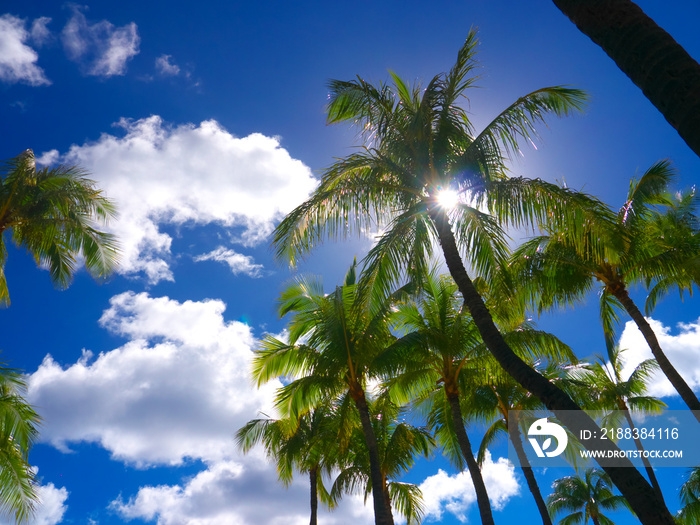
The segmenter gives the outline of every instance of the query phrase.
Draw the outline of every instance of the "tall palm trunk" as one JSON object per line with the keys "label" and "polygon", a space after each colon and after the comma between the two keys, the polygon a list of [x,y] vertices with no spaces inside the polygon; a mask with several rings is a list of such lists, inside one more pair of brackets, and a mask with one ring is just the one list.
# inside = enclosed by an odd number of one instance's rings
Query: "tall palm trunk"
{"label": "tall palm trunk", "polygon": [[634,437],[636,427],[633,422],[629,409],[625,406],[623,410],[626,419],[632,434],[636,447],[642,454],[642,461],[644,465],[651,484],[660,499],[663,501],[663,494],[653,469],[647,457],[643,456],[644,449],[643,445],[638,437]]}
{"label": "tall palm trunk", "polygon": [[318,468],[314,467],[309,471],[310,485],[310,509],[311,507],[310,525],[317,525],[318,494],[317,488],[318,478]]}
{"label": "tall palm trunk", "polygon": [[390,507],[386,501],[382,479],[381,465],[376,437],[372,425],[368,406],[364,392],[360,387],[351,390],[351,394],[359,413],[363,431],[369,454],[371,483],[372,487],[373,502],[376,525],[393,525],[394,523]]}
{"label": "tall palm trunk", "polygon": [[475,489],[482,525],[494,525],[493,517],[490,502],[483,478],[479,467],[474,457],[471,445],[465,429],[458,395],[454,392],[449,391],[447,385],[445,385],[445,391],[451,411],[454,429],[462,454],[465,460]]}
{"label": "tall palm trunk", "polygon": [[[435,207],[428,212],[436,229],[447,266],[464,299],[464,304],[468,309],[481,336],[488,349],[504,370],[524,388],[533,394],[577,435],[585,429],[600,436],[600,429],[592,419],[564,392],[530,367],[516,355],[502,337],[481,297],[467,273],[462,260],[446,214]],[[606,466],[601,468],[608,474],[644,525],[675,524],[675,520],[644,477],[636,470],[628,459],[615,456],[619,452],[619,448],[608,440],[594,440],[590,445],[590,450],[597,450],[610,451],[610,457],[616,457],[615,466]]]}
{"label": "tall palm trunk", "polygon": [[512,422],[508,422],[508,433],[515,450],[529,489],[534,498],[542,519],[543,525],[552,525],[552,521],[536,480],[533,470],[525,453],[520,435],[519,429],[517,424]]}
{"label": "tall palm trunk", "polygon": [[696,419],[700,422],[700,402],[694,392],[678,372],[665,355],[661,348],[653,330],[640,311],[630,297],[624,285],[620,285],[616,287],[609,287],[609,291],[615,296],[635,322],[648,344],[660,368],[684,401],[691,410]]}
{"label": "tall palm trunk", "polygon": [[667,33],[630,0],[553,0],[554,4],[584,33],[605,51],[663,115],[696,154],[700,155],[700,98],[697,94],[700,89],[700,65]]}

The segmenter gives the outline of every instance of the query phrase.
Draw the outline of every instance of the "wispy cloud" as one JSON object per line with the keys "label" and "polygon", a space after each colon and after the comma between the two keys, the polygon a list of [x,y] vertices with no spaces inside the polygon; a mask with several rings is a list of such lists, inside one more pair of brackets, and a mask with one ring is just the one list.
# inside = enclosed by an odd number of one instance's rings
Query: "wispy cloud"
{"label": "wispy cloud", "polygon": [[172,56],[165,54],[155,59],[155,65],[156,71],[160,74],[164,76],[176,76],[180,74],[181,70],[179,66],[172,62]]}
{"label": "wispy cloud", "polygon": [[80,8],[72,5],[73,14],[63,30],[61,35],[65,51],[70,59],[82,65],[88,75],[108,77],[125,74],[127,62],[139,53],[140,40],[136,24],[132,22],[121,27],[116,27],[110,22],[105,20],[94,23],[89,22]]}
{"label": "wispy cloud", "polygon": [[[306,198],[317,184],[310,169],[301,162],[292,158],[280,145],[279,140],[256,133],[242,138],[235,137],[214,121],[205,121],[198,125],[169,126],[156,116],[135,121],[123,120],[119,123],[126,133],[124,137],[103,134],[97,141],[73,146],[64,156],[52,151],[38,159],[39,163],[63,162],[80,165],[89,171],[107,196],[116,202],[121,217],[110,226],[120,240],[122,256],[119,271],[125,274],[145,273],[151,283],[173,278],[169,265],[171,237],[159,230],[159,225],[192,223],[197,225],[212,224],[235,230],[238,243],[251,246],[265,240],[278,220]],[[222,251],[216,255],[222,259],[230,255],[233,269],[254,271],[255,264]]]}
{"label": "wispy cloud", "polygon": [[243,274],[256,278],[262,276],[263,265],[255,263],[253,258],[236,252],[231,249],[227,249],[223,247],[220,247],[208,253],[194,257],[194,261],[198,262],[203,261],[216,261],[225,263],[229,266],[234,275]]}
{"label": "wispy cloud", "polygon": [[0,81],[8,83],[23,83],[35,86],[51,84],[41,67],[37,65],[38,53],[26,43],[32,35],[26,30],[25,21],[12,15],[6,14],[0,17]]}
{"label": "wispy cloud", "polygon": [[30,32],[32,42],[37,46],[40,47],[52,40],[53,36],[47,26],[53,20],[49,17],[40,17],[33,21]]}

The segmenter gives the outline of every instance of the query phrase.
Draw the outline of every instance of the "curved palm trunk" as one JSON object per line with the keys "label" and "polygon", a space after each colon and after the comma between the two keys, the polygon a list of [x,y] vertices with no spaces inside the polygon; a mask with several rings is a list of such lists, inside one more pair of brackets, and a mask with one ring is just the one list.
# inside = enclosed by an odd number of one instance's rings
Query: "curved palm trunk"
{"label": "curved palm trunk", "polygon": [[[647,457],[642,454],[642,461],[652,486],[656,492],[658,497],[663,501],[663,494],[653,469]],[[640,439],[634,436],[634,431],[636,428],[632,420],[629,410],[625,406],[624,413],[633,436],[633,439],[637,448],[641,452],[645,451]]]}
{"label": "curved palm trunk", "polygon": [[700,99],[697,94],[700,89],[700,65],[665,31],[650,18],[635,4],[629,0],[553,0],[554,4],[584,33],[605,51],[663,115],[696,154],[700,155]]}
{"label": "curved palm trunk", "polygon": [[317,467],[313,467],[309,472],[310,482],[310,506],[311,508],[310,525],[317,525],[318,494],[317,489],[317,478],[318,474]]}
{"label": "curved palm trunk", "polygon": [[494,525],[493,517],[490,502],[480,469],[474,457],[470,442],[465,429],[458,396],[454,393],[449,392],[446,387],[445,391],[451,411],[455,433],[463,456],[466,462],[475,489],[482,525]]}
{"label": "curved palm trunk", "polygon": [[351,394],[359,413],[363,431],[369,454],[371,480],[374,512],[376,525],[393,525],[394,523],[390,507],[386,500],[382,480],[381,463],[379,458],[378,445],[371,422],[369,408],[363,391],[359,388],[359,392],[351,390]]}
{"label": "curved palm trunk", "polygon": [[661,348],[653,330],[640,311],[630,297],[624,285],[614,288],[610,287],[609,290],[623,306],[629,315],[630,315],[645,338],[660,368],[684,401],[691,410],[698,421],[700,422],[700,402],[694,392],[678,372],[665,355]]}
{"label": "curved palm trunk", "polygon": [[[587,430],[600,436],[600,430],[596,423],[564,392],[530,367],[514,353],[502,337],[482,299],[468,275],[464,266],[451,229],[446,214],[434,208],[428,212],[435,226],[447,265],[451,275],[455,281],[476,326],[487,348],[505,371],[524,388],[538,397],[547,408],[555,412],[558,418],[573,432],[580,435],[580,431]],[[674,518],[646,480],[626,458],[617,458],[615,466],[606,466],[601,468],[608,474],[644,525],[675,524]],[[594,440],[589,449],[607,451],[611,451],[610,457],[619,452],[619,448],[608,440]]]}
{"label": "curved palm trunk", "polygon": [[543,525],[552,525],[552,521],[536,480],[533,470],[525,453],[519,431],[518,426],[514,424],[509,424],[508,427],[509,436],[514,447],[529,489],[534,498],[542,519]]}

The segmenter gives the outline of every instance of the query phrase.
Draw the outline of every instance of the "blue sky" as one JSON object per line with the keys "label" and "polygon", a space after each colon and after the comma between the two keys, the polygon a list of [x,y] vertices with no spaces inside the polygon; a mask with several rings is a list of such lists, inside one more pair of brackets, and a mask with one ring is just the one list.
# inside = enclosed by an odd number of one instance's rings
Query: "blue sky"
{"label": "blue sky", "polygon": [[[100,286],[80,271],[70,289],[58,292],[24,252],[11,248],[6,270],[13,305],[0,313],[3,361],[28,373],[29,397],[45,419],[41,439],[30,459],[39,468],[44,502],[36,524],[76,523],[243,524],[308,522],[306,483],[302,476],[287,491],[275,482],[275,471],[257,453],[241,458],[233,444],[234,430],[270,406],[274,385],[255,391],[246,375],[252,349],[265,332],[279,333],[285,325],[274,314],[274,300],[291,273],[272,260],[268,234],[281,217],[308,196],[321,169],[352,150],[356,134],[344,126],[326,127],[324,116],[328,78],[386,80],[388,68],[410,80],[426,80],[450,67],[471,26],[479,26],[481,79],[465,103],[478,129],[519,96],[548,85],[573,84],[590,92],[591,102],[585,115],[550,121],[539,142],[512,162],[513,174],[567,182],[617,206],[623,201],[630,178],[662,158],[670,158],[679,172],[679,188],[696,184],[700,161],[613,62],[548,1],[510,2],[467,0],[460,2],[227,2],[137,1],[78,3],[4,1],[0,13],[0,122],[4,123],[0,159],[8,159],[31,147],[42,161],[80,163],[118,205],[121,216],[109,225],[123,243],[122,265],[116,275]],[[652,316],[671,359],[695,387],[700,386],[700,310],[695,299],[667,298]],[[438,457],[420,464],[408,477],[423,486],[432,520],[439,523],[479,522],[469,482]],[[504,461],[505,447],[494,450],[485,478],[498,507],[496,522],[536,522],[538,517],[522,476]],[[603,350],[594,296],[588,305],[542,318],[539,325],[561,336],[582,358]],[[695,57],[700,57],[697,23],[700,8],[691,0],[670,3],[650,0],[636,2]],[[362,238],[322,247],[299,270],[322,275],[329,287],[339,281],[355,255],[362,256],[372,239]],[[371,523],[371,510],[350,497],[335,513],[322,512],[321,524]],[[665,469],[659,476],[671,508],[684,471]],[[648,351],[630,326],[621,326],[622,342],[638,360]],[[567,470],[538,472],[544,490]],[[653,387],[673,407],[681,407],[659,379]],[[471,431],[474,444],[482,438],[477,427]],[[636,522],[620,513],[617,523]]]}

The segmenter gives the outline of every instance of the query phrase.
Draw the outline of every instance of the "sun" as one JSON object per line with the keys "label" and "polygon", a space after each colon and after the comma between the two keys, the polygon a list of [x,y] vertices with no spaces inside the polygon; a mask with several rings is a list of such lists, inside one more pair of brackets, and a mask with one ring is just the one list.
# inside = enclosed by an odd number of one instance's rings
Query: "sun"
{"label": "sun", "polygon": [[459,197],[457,192],[449,189],[445,189],[438,192],[437,197],[438,204],[442,207],[446,209],[451,209],[455,208],[459,201]]}

